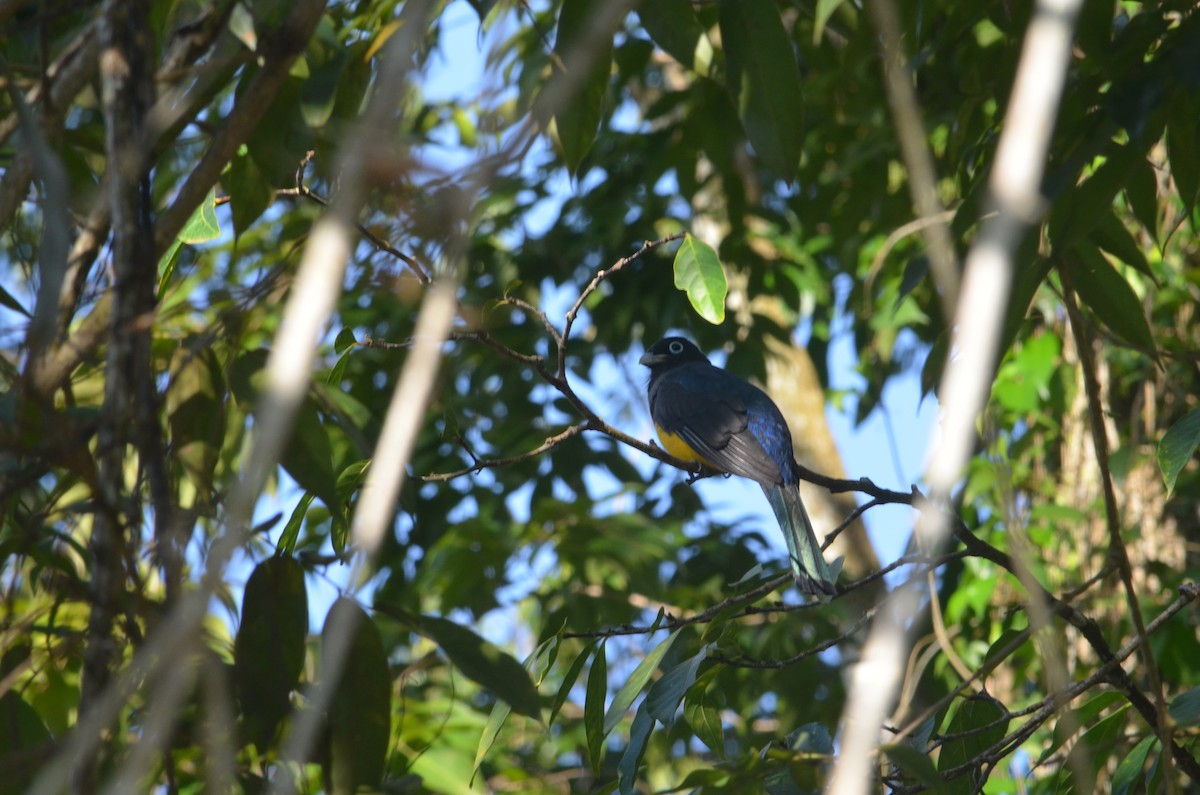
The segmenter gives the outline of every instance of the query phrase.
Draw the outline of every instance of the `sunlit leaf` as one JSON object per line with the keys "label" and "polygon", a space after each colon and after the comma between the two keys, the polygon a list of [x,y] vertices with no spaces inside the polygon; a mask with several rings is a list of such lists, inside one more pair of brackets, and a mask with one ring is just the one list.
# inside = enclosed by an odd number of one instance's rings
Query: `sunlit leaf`
{"label": "sunlit leaf", "polygon": [[691,304],[700,316],[714,325],[722,324],[725,316],[725,301],[728,287],[724,270],[716,253],[711,247],[689,234],[684,238],[674,260],[674,281],[676,288],[685,291]]}

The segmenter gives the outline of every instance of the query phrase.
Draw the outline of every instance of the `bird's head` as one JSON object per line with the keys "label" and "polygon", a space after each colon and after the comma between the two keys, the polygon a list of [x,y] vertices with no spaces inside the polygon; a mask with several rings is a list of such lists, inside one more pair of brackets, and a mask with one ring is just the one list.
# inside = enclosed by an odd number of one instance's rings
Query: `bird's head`
{"label": "bird's head", "polygon": [[707,358],[695,344],[683,337],[667,337],[660,340],[649,347],[639,361],[643,365],[648,367],[653,372],[660,371],[690,362],[708,362]]}

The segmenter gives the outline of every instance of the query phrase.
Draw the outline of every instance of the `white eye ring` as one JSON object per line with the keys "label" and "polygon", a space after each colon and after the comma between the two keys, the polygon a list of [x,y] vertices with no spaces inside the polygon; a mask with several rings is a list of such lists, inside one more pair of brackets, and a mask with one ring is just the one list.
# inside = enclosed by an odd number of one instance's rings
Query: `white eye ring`
{"label": "white eye ring", "polygon": [[672,354],[679,354],[683,352],[684,346],[682,342],[677,341],[673,341],[668,344],[668,351]]}

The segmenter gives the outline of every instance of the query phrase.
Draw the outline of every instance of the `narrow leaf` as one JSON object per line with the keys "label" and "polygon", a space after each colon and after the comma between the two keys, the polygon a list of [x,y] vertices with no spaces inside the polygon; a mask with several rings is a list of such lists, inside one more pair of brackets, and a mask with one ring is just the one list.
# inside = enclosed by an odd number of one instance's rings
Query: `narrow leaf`
{"label": "narrow leaf", "polygon": [[541,703],[537,692],[525,668],[511,656],[465,627],[451,621],[431,616],[421,616],[415,628],[423,635],[434,641],[462,673],[498,698],[508,702],[516,713],[541,721]]}
{"label": "narrow leaf", "polygon": [[814,23],[813,44],[817,45],[819,44],[828,21],[836,10],[843,4],[844,0],[818,0],[816,7]]}
{"label": "narrow leaf", "polygon": [[673,266],[675,287],[686,292],[692,306],[702,318],[716,326],[724,322],[725,304],[728,286],[724,270],[714,249],[688,233],[677,252]]}
{"label": "narrow leaf", "polygon": [[572,663],[565,675],[551,708],[547,724],[553,724],[555,718],[567,699],[595,645],[595,643],[582,651]]}
{"label": "narrow leaf", "polygon": [[637,777],[637,772],[645,752],[648,739],[654,725],[654,721],[649,712],[648,706],[644,702],[637,712],[631,727],[629,742],[618,765],[618,787],[621,795],[632,795]]}
{"label": "narrow leaf", "polygon": [[1135,791],[1137,783],[1141,778],[1146,760],[1151,750],[1158,742],[1157,737],[1151,735],[1142,739],[1121,762],[1113,776],[1111,787],[1111,795],[1127,795]]}
{"label": "narrow leaf", "polygon": [[584,724],[590,762],[593,772],[599,775],[605,736],[607,732],[604,724],[606,688],[607,684],[606,644],[601,642],[591,667],[587,683],[584,713]]}
{"label": "narrow leaf", "polygon": [[604,731],[606,735],[620,722],[635,699],[649,680],[678,635],[678,631],[671,634],[642,660],[617,692],[604,718]]}
{"label": "narrow leaf", "polygon": [[674,667],[651,686],[646,698],[646,705],[652,717],[669,727],[673,725],[678,708],[684,697],[696,680],[698,670],[700,665],[707,657],[709,646],[704,646],[697,654]]}
{"label": "narrow leaf", "polygon": [[1169,428],[1158,446],[1158,459],[1168,493],[1173,491],[1177,477],[1184,467],[1193,457],[1200,442],[1200,409],[1193,409]]}
{"label": "narrow leaf", "polygon": [[1144,349],[1154,350],[1155,344],[1141,304],[1130,285],[1105,258],[1096,247],[1085,242],[1073,249],[1068,259],[1071,269],[1071,281],[1075,290],[1100,321],[1112,331],[1129,342]]}
{"label": "narrow leaf", "polygon": [[283,529],[277,542],[276,555],[283,557],[290,557],[294,552],[300,528],[314,497],[311,492],[306,492],[299,500]]}

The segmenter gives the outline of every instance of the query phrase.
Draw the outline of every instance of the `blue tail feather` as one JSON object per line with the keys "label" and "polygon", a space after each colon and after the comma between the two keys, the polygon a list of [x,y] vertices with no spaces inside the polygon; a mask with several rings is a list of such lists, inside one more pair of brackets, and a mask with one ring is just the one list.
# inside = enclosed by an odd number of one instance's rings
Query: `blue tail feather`
{"label": "blue tail feather", "polygon": [[763,487],[784,535],[794,576],[799,590],[807,594],[831,596],[837,593],[832,574],[824,559],[821,548],[799,494],[798,484],[781,484]]}

